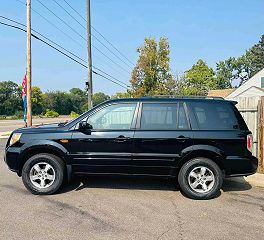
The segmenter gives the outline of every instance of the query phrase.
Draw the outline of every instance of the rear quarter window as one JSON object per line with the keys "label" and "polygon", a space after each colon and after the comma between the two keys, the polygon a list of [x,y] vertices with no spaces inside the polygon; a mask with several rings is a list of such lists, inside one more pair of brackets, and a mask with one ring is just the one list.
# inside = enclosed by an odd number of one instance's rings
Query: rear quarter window
{"label": "rear quarter window", "polygon": [[192,110],[194,115],[197,122],[198,128],[202,130],[231,130],[238,129],[239,127],[237,119],[233,109],[230,103],[226,102],[215,102],[211,101],[213,102],[192,102],[191,105]]}

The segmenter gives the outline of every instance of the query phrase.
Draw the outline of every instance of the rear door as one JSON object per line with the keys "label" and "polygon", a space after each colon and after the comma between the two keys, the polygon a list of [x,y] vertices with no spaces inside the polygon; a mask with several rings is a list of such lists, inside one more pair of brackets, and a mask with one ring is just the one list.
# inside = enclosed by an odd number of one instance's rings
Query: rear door
{"label": "rear door", "polygon": [[192,144],[192,133],[189,121],[187,115],[186,107],[184,102],[174,102],[151,102],[141,103],[140,107],[139,116],[137,123],[137,129],[134,136],[133,167],[133,173],[137,174],[165,176],[175,175],[175,168],[184,151],[189,151]]}
{"label": "rear door", "polygon": [[[246,137],[248,133],[247,127],[242,125],[237,115],[238,114],[233,103],[227,101],[207,100],[203,101],[191,101],[188,104],[192,121],[192,122],[196,122],[197,125],[193,124],[194,141],[194,145],[204,149],[213,150],[215,149],[217,151],[224,157],[224,161],[225,169],[229,169],[234,173],[235,169],[237,169],[236,163],[233,171],[233,166],[229,165],[235,162],[240,163],[245,155],[246,147]],[[230,160],[236,160],[234,161],[228,161]],[[225,174],[229,174],[228,172]]]}

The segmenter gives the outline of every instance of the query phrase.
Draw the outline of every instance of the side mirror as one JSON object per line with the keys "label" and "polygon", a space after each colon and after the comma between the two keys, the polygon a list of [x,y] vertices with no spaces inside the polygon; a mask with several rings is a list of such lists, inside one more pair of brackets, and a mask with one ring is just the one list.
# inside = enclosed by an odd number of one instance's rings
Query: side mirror
{"label": "side mirror", "polygon": [[88,131],[92,129],[93,129],[92,125],[88,123],[85,121],[81,122],[80,121],[78,128],[79,130],[84,131]]}

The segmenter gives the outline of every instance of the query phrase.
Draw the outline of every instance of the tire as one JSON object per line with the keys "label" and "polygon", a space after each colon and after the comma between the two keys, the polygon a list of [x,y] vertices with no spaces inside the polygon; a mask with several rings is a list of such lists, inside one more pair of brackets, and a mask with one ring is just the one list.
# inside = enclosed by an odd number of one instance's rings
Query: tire
{"label": "tire", "polygon": [[31,193],[38,195],[49,195],[54,193],[59,190],[63,183],[65,175],[65,165],[63,161],[58,157],[54,155],[50,154],[43,153],[41,154],[37,154],[28,159],[24,165],[22,169],[22,179],[25,186]]}
{"label": "tire", "polygon": [[188,197],[192,199],[200,200],[204,200],[214,198],[219,192],[223,182],[222,172],[216,163],[209,159],[205,158],[199,158],[192,159],[185,163],[180,170],[178,176],[178,182],[183,193]]}

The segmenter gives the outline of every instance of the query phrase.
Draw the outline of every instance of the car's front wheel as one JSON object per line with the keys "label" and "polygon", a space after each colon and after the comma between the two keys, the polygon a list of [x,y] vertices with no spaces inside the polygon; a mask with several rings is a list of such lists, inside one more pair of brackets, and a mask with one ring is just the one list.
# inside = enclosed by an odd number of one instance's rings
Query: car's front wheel
{"label": "car's front wheel", "polygon": [[42,153],[44,154],[38,154],[33,156],[27,160],[23,167],[22,172],[22,179],[25,186],[28,190],[34,194],[42,195],[46,194],[46,195],[55,193],[62,185],[65,173],[65,166],[63,161],[58,157],[54,155],[50,154]]}
{"label": "car's front wheel", "polygon": [[216,163],[209,159],[205,158],[195,158],[185,163],[180,170],[178,177],[178,181],[182,191],[189,197],[193,199],[210,199],[216,196],[222,186],[223,178],[221,170]]}

